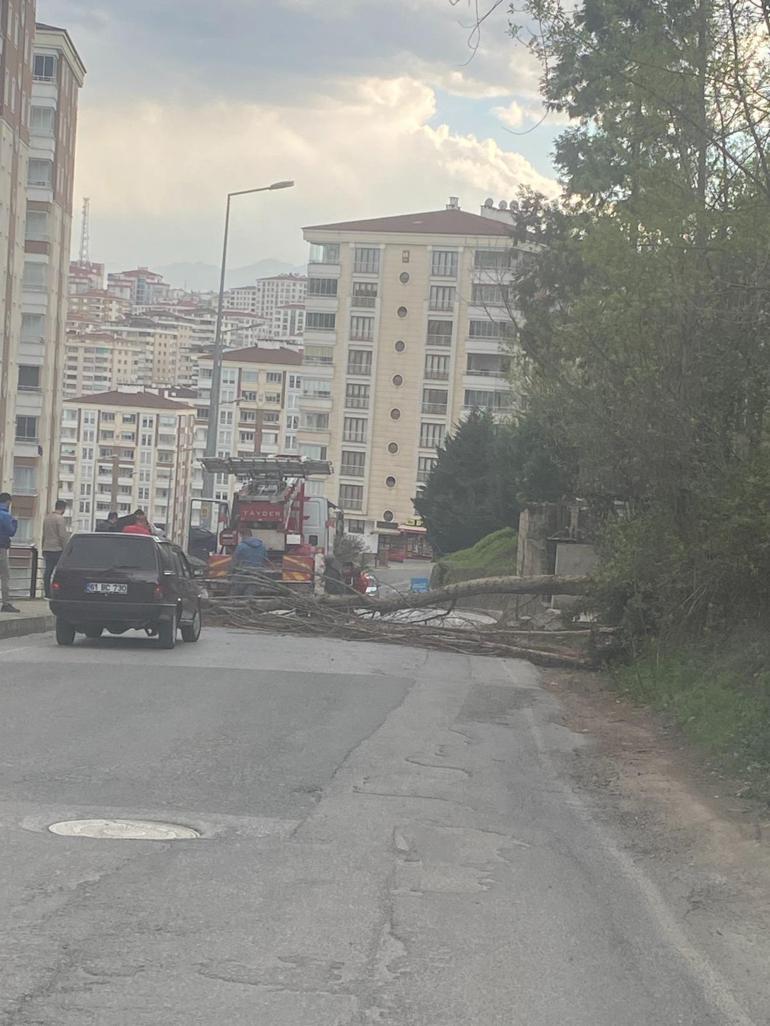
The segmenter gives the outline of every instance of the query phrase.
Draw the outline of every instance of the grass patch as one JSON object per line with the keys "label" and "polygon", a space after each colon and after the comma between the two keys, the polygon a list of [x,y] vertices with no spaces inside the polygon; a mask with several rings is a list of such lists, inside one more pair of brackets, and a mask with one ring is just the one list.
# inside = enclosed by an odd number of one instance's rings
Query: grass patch
{"label": "grass patch", "polygon": [[492,573],[512,573],[515,567],[517,547],[517,532],[511,528],[503,528],[484,537],[472,547],[453,553],[443,558],[442,561],[459,569],[479,568]]}
{"label": "grass patch", "polygon": [[704,646],[681,649],[665,654],[651,653],[632,664],[614,671],[616,686],[625,694],[664,713],[680,727],[686,736],[712,757],[725,769],[746,778],[751,794],[770,800],[770,642],[763,637],[742,635]]}

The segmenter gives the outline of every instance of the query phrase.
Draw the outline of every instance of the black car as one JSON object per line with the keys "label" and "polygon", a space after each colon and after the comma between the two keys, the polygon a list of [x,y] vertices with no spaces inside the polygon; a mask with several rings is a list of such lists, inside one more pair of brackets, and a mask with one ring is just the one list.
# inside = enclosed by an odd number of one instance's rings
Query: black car
{"label": "black car", "polygon": [[202,583],[179,547],[164,540],[140,534],[101,533],[77,533],[69,540],[58,563],[52,580],[50,607],[56,618],[56,637],[59,645],[71,645],[78,631],[90,638],[99,638],[105,629],[112,634],[121,634],[130,629],[143,630],[150,636],[157,636],[161,647],[174,648],[178,629],[186,642],[197,642],[201,631],[201,603],[205,594]]}

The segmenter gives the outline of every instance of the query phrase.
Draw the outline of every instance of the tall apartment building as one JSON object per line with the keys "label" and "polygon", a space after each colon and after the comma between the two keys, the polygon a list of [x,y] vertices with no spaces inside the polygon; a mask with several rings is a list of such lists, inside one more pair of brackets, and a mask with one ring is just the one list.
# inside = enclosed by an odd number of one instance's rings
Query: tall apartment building
{"label": "tall apartment building", "polygon": [[63,396],[68,398],[114,390],[123,386],[146,387],[153,383],[153,351],[142,339],[126,338],[108,331],[69,332],[66,339],[63,384]]}
{"label": "tall apartment building", "polygon": [[96,288],[91,288],[69,293],[68,321],[82,316],[92,323],[103,323],[118,320],[128,314],[130,305],[128,301],[104,289]]}
{"label": "tall apartment building", "polygon": [[[249,347],[225,352],[222,361],[221,374],[219,423],[217,427],[217,452],[223,456],[242,456],[258,454],[297,453],[302,354],[296,351],[278,348]],[[198,458],[204,455],[209,427],[208,420],[213,363],[211,355],[200,358],[199,365],[194,492],[198,496],[202,496],[203,474]],[[216,498],[231,499],[236,481],[220,474],[216,481]]]}
{"label": "tall apartment building", "polygon": [[3,85],[0,107],[0,250],[4,256],[5,280],[0,295],[3,335],[0,356],[0,487],[12,491],[19,526],[19,542],[39,541],[42,517],[54,497],[58,475],[58,431],[61,414],[61,383],[63,368],[78,92],[86,72],[66,30],[34,22],[34,3],[29,0],[6,0],[1,9],[3,40],[0,62],[0,81]]}
{"label": "tall apartment building", "polygon": [[270,319],[277,308],[292,303],[304,303],[306,293],[307,279],[303,274],[280,274],[257,279],[254,285],[231,289],[225,293],[225,307],[240,310]]}
{"label": "tall apartment building", "polygon": [[58,494],[71,504],[73,530],[91,530],[114,509],[122,515],[140,507],[173,541],[186,544],[191,508],[195,409],[185,403],[147,392],[111,391],[65,400],[62,416]]}
{"label": "tall apartment building", "polygon": [[519,255],[512,245],[510,221],[463,212],[453,199],[445,210],[315,226],[304,229],[310,252],[299,442],[303,455],[332,460],[335,473],[324,485],[327,496],[345,509],[348,530],[364,535],[372,551],[403,543],[415,516],[412,500],[434,465],[437,447],[469,408],[486,408],[502,414],[510,410],[513,402],[507,376],[512,328],[504,285]]}

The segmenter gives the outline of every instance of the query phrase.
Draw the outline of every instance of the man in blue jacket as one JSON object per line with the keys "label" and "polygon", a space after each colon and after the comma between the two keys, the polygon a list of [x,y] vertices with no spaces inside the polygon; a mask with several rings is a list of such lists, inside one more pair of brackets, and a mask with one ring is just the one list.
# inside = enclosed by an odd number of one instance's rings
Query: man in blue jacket
{"label": "man in blue jacket", "polygon": [[18,524],[16,519],[10,513],[11,495],[4,491],[0,495],[0,597],[2,601],[0,612],[9,613],[19,613],[18,609],[11,604],[10,597],[10,573],[9,552],[12,538],[16,533]]}
{"label": "man in blue jacket", "polygon": [[250,528],[242,527],[239,532],[240,536],[240,541],[233,554],[232,565],[232,572],[235,577],[235,584],[232,590],[233,595],[246,595],[253,594],[256,590],[255,571],[264,568],[267,563],[267,550],[261,539],[253,536]]}

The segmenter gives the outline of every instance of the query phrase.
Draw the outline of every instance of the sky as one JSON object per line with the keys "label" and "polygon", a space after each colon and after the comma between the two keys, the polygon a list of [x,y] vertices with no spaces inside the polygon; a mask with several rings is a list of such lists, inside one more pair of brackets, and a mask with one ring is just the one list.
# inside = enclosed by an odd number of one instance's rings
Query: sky
{"label": "sky", "polygon": [[528,51],[510,37],[504,6],[487,21],[477,54],[469,61],[470,0],[154,0],[38,0],[37,19],[67,28],[89,72],[80,99],[75,205],[86,195],[91,199],[91,257],[115,266],[161,265],[183,261],[219,263],[225,193],[292,178],[294,189],[234,199],[229,264],[235,268],[269,256],[298,265],[307,258],[301,226],[444,207],[450,194],[458,196],[464,209],[476,211],[486,197],[510,200],[522,184],[553,193],[555,185],[550,155],[559,126],[551,116],[529,133],[544,112],[538,96],[539,69]]}

